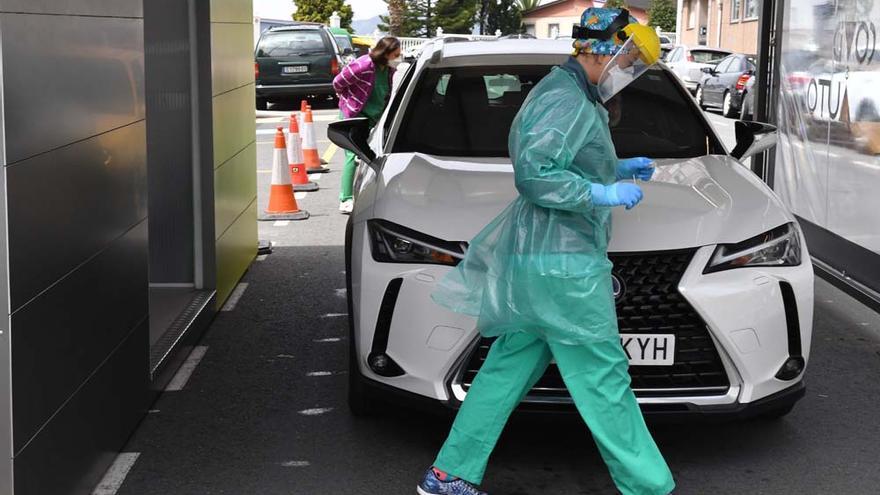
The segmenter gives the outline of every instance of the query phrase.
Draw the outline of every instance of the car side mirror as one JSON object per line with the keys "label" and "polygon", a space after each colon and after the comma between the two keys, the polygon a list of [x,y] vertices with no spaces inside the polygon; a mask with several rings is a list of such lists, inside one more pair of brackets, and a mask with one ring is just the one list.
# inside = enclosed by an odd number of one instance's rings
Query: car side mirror
{"label": "car side mirror", "polygon": [[737,121],[735,124],[735,134],[737,143],[730,155],[737,159],[742,160],[767,150],[771,148],[777,144],[777,130],[776,126],[764,123],[751,121]]}
{"label": "car side mirror", "polygon": [[369,122],[367,118],[360,117],[347,119],[330,123],[327,130],[328,139],[335,144],[344,149],[352,152],[365,163],[370,164],[376,159],[376,155],[370,148],[368,143],[370,131]]}
{"label": "car side mirror", "polygon": [[346,56],[354,54],[354,51],[350,48],[345,48],[343,51],[343,55]]}
{"label": "car side mirror", "polygon": [[715,69],[711,67],[705,67],[701,68],[701,71],[706,74],[713,75],[715,74]]}

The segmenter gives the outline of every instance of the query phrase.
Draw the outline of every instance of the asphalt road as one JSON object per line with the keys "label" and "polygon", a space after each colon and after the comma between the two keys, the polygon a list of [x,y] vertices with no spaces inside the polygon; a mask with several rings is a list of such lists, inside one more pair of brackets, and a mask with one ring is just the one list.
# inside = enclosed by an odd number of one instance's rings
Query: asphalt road
{"label": "asphalt road", "polygon": [[[242,281],[249,284],[234,309],[219,314],[201,343],[208,350],[182,390],[163,394],[124,450],[140,454],[118,493],[125,495],[214,494],[390,495],[412,494],[421,472],[430,464],[449,427],[449,419],[400,409],[372,419],[354,419],[346,408],[346,348],[343,248],[344,217],[336,211],[342,153],[337,151],[330,161],[331,172],[320,179],[321,190],[300,199],[300,206],[311,211],[312,219],[286,224],[260,223],[260,238],[275,241],[275,253],[255,262]],[[816,290],[816,316],[812,358],[807,372],[808,394],[790,415],[781,420],[718,424],[655,425],[651,428],[678,481],[677,494],[870,494],[879,493],[880,423],[876,418],[880,395],[880,317],[820,280]],[[508,426],[491,461],[484,486],[491,494],[616,494],[587,430],[577,418],[518,417]],[[261,205],[267,188],[271,135],[257,135]],[[271,129],[275,122],[258,120],[260,129]],[[320,140],[328,122],[318,121]],[[318,144],[322,154],[329,144]],[[316,113],[332,116],[332,110]]]}

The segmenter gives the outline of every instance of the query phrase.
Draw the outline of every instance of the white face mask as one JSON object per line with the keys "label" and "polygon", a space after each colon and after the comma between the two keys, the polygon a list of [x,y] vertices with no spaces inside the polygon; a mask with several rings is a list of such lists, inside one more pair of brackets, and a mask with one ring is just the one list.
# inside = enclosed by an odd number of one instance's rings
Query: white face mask
{"label": "white face mask", "polygon": [[393,59],[392,59],[388,61],[388,66],[393,69],[397,69],[401,62],[402,61],[400,57],[397,58]]}

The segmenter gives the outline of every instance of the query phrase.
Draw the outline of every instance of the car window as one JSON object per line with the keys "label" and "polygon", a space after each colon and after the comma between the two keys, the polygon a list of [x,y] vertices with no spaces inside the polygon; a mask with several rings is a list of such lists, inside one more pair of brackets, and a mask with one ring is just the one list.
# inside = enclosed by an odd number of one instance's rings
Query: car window
{"label": "car window", "polygon": [[731,65],[734,61],[734,58],[727,58],[718,63],[715,69],[717,73],[726,73]]}
{"label": "car window", "polygon": [[693,58],[693,61],[698,63],[715,64],[721,60],[729,55],[728,53],[715,51],[711,50],[691,50],[690,52]]}
{"label": "car window", "polygon": [[671,56],[671,60],[672,62],[676,62],[680,61],[683,55],[683,51],[685,51],[680,47],[679,47],[674,50],[672,55]]}
{"label": "car window", "polygon": [[347,36],[339,35],[334,37],[339,47],[340,52],[344,52],[347,49],[352,49],[353,51],[353,46],[350,40]]}
{"label": "car window", "polygon": [[385,147],[389,138],[391,125],[399,109],[404,94],[413,77],[415,70],[416,64],[409,64],[395,91],[396,91],[387,111],[383,126],[383,147]]}
{"label": "car window", "polygon": [[[515,116],[529,92],[550,70],[549,66],[497,66],[425,69],[420,75],[404,115],[393,146],[393,152],[420,152],[445,156],[477,156],[508,157],[507,143],[510,127]],[[612,135],[619,157],[646,156],[657,158],[672,158],[704,156],[708,153],[722,153],[723,149],[707,128],[690,96],[685,93],[669,72],[655,67],[624,89],[620,95],[609,102]]]}
{"label": "car window", "polygon": [[310,52],[321,52],[326,50],[325,42],[320,32],[316,30],[299,30],[297,31],[291,31],[271,32],[265,33],[261,39],[257,48],[257,57],[285,57],[299,55]]}

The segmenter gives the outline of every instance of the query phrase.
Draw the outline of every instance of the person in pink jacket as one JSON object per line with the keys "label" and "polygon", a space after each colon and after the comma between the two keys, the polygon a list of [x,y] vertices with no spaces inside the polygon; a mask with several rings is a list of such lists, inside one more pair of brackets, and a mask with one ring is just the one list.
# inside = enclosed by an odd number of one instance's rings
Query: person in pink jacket
{"label": "person in pink jacket", "polygon": [[[400,41],[393,37],[382,37],[371,50],[369,54],[361,56],[349,64],[334,78],[333,85],[339,100],[339,108],[343,118],[364,117],[368,119],[371,127],[375,125],[381,116],[387,103],[394,71],[400,61]],[[346,158],[343,170],[340,198],[340,213],[349,214],[353,208],[353,181],[355,173],[355,154],[346,150]]]}

